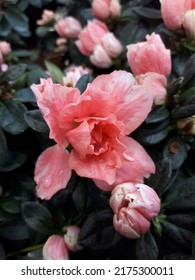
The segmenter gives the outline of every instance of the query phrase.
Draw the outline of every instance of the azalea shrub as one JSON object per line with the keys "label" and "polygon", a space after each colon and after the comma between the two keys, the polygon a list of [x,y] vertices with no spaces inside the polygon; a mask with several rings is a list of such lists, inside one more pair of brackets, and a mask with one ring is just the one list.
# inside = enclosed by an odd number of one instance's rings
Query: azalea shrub
{"label": "azalea shrub", "polygon": [[136,259],[140,260],[171,259],[195,259],[195,137],[195,33],[194,29],[195,13],[195,0],[168,1],[164,0],[90,0],[86,1],[78,0],[5,0],[0,2],[0,259],[50,260],[89,259]]}

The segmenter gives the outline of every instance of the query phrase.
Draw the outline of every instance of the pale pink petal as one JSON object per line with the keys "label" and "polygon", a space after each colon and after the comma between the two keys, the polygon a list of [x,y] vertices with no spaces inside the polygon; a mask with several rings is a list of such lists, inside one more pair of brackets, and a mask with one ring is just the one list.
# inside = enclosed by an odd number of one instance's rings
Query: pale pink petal
{"label": "pale pink petal", "polygon": [[36,192],[37,196],[43,199],[49,200],[52,196],[60,190],[66,188],[68,182],[71,176],[71,170],[68,166],[69,152],[63,148],[56,145],[46,149],[39,157],[36,163],[35,170],[35,174],[34,179],[37,185],[36,188]]}
{"label": "pale pink petal", "polygon": [[152,94],[151,96],[144,87],[140,86],[135,86],[135,80],[131,74],[125,71],[115,71],[110,74],[97,76],[97,78],[93,80],[92,85],[100,89],[110,96],[117,104],[116,110],[113,113],[117,115],[118,120],[123,122],[126,127],[126,134],[129,134],[137,128],[146,118],[151,109],[153,102]]}
{"label": "pale pink petal", "polygon": [[69,252],[64,240],[62,236],[56,235],[51,235],[47,240],[43,247],[43,251],[42,252],[44,261],[45,260],[68,260],[69,258]]}

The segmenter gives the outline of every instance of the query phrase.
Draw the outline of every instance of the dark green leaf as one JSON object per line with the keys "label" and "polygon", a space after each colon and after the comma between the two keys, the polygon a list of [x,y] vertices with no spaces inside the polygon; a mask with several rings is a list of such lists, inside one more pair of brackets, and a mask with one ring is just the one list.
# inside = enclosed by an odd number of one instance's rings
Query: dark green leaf
{"label": "dark green leaf", "polygon": [[36,31],[36,35],[39,37],[43,37],[49,33],[51,31],[51,27],[45,26],[41,26],[37,28]]}
{"label": "dark green leaf", "polygon": [[13,100],[8,100],[10,101],[1,102],[0,105],[0,126],[6,131],[12,134],[19,134],[25,131],[27,128],[28,127],[24,119],[24,114],[27,110],[25,106],[21,103],[12,101]]}
{"label": "dark green leaf", "polygon": [[8,149],[6,139],[4,134],[1,128],[0,129],[0,166],[4,164],[7,157],[7,156]]}
{"label": "dark green leaf", "polygon": [[175,119],[180,119],[190,117],[194,115],[195,115],[195,104],[189,104],[191,105],[186,105],[175,109],[173,112],[173,114],[172,114]]}
{"label": "dark green leaf", "polygon": [[47,235],[54,233],[55,227],[52,215],[51,214],[47,208],[40,204],[36,202],[25,202],[24,204],[23,202],[21,209],[23,218],[28,225],[29,227],[38,232],[40,232]]}
{"label": "dark green leaf", "polygon": [[112,247],[121,239],[121,235],[116,232],[113,226],[113,215],[112,211],[108,210],[104,210],[90,216],[85,222],[81,228],[78,241],[80,245],[91,249],[98,250],[105,250]]}
{"label": "dark green leaf", "polygon": [[132,9],[139,15],[145,18],[156,19],[161,19],[161,12],[159,10],[145,7],[139,6],[141,7],[136,7]]}
{"label": "dark green leaf", "polygon": [[29,126],[31,128],[36,131],[44,133],[48,133],[49,131],[49,129],[39,109],[35,109],[37,110],[32,110],[25,113],[24,117],[26,122]]}
{"label": "dark green leaf", "polygon": [[167,221],[168,221],[180,227],[191,230],[191,231],[195,231],[195,211],[191,213],[185,213],[187,214],[180,213],[172,214],[167,216]]}
{"label": "dark green leaf", "polygon": [[5,37],[9,35],[11,31],[11,27],[7,20],[3,17],[2,18],[0,22],[0,36]]}
{"label": "dark green leaf", "polygon": [[4,15],[7,20],[10,24],[13,29],[18,32],[21,36],[26,37],[30,36],[30,32],[29,28],[28,19],[25,15],[25,14],[20,11],[15,7],[11,6],[9,6],[5,9],[4,14]]}
{"label": "dark green leaf", "polygon": [[195,93],[195,86],[193,86],[189,88],[182,92],[179,96],[179,98],[181,101],[188,100],[188,98],[194,97]]}
{"label": "dark green leaf", "polygon": [[167,260],[175,260],[173,261],[178,260],[192,260],[194,259],[191,255],[183,253],[178,253],[174,254],[171,254],[167,255],[162,259]]}
{"label": "dark green leaf", "polygon": [[164,222],[163,225],[163,234],[169,235],[168,236],[168,237],[174,240],[178,243],[178,245],[182,246],[182,247],[187,249],[191,249],[192,245],[193,235],[193,233],[187,230],[180,227],[176,226],[173,224],[168,222]]}
{"label": "dark green leaf", "polygon": [[193,236],[192,249],[192,255],[195,259],[195,233]]}
{"label": "dark green leaf", "polygon": [[141,144],[146,145],[153,145],[158,143],[162,141],[168,134],[169,133],[167,129],[165,129],[161,131],[150,135],[145,135],[147,136],[142,137],[142,140],[139,136],[138,140],[139,140]]}
{"label": "dark green leaf", "polygon": [[29,87],[33,84],[40,84],[40,78],[48,78],[48,75],[44,72],[46,71],[40,70],[33,70],[29,72],[27,76],[27,84]]}
{"label": "dark green leaf", "polygon": [[0,260],[5,260],[5,253],[3,248],[0,242]]}
{"label": "dark green leaf", "polygon": [[28,232],[28,228],[24,221],[20,218],[15,218],[13,219],[3,223],[0,227],[0,237],[10,240],[23,240],[28,239],[29,235]]}
{"label": "dark green leaf", "polygon": [[40,0],[29,0],[29,3],[33,6],[40,8],[42,7],[42,1]]}
{"label": "dark green leaf", "polygon": [[0,197],[0,208],[7,212],[12,214],[16,214],[20,213],[20,205],[18,201],[13,198],[15,197],[9,196],[5,197]]}
{"label": "dark green leaf", "polygon": [[183,72],[183,75],[181,75],[185,78],[184,79],[182,83],[181,86],[184,87],[188,84],[195,75],[195,54],[193,54],[188,60],[185,66],[185,68]]}
{"label": "dark green leaf", "polygon": [[169,112],[166,108],[162,107],[158,108],[159,107],[155,108],[154,108],[150,113],[145,121],[147,124],[152,123],[156,123],[165,119],[169,117]]}
{"label": "dark green leaf", "polygon": [[86,74],[82,76],[76,84],[75,87],[77,87],[80,91],[82,93],[84,92],[87,86],[87,84],[92,82],[93,80],[92,76],[88,74]]}
{"label": "dark green leaf", "polygon": [[13,100],[15,101],[24,102],[22,103],[28,102],[32,102],[32,103],[36,102],[36,100],[35,96],[30,88],[24,88],[22,89],[21,89],[15,92],[14,95]]}
{"label": "dark green leaf", "polygon": [[155,240],[153,236],[149,231],[148,233],[147,233],[139,238],[136,243],[136,256],[138,260],[154,260],[158,259],[158,247]]}
{"label": "dark green leaf", "polygon": [[25,71],[27,67],[27,65],[25,64],[21,64],[23,63],[20,64],[9,66],[8,70],[5,73],[5,75],[9,81],[13,81],[19,78]]}
{"label": "dark green leaf", "polygon": [[172,174],[172,168],[171,161],[168,159],[162,159],[156,166],[156,170],[155,174],[151,174],[150,179],[149,177],[148,182],[147,184],[151,186],[158,194],[160,197],[166,192],[170,185],[169,181],[170,182]]}
{"label": "dark green leaf", "polygon": [[0,166],[0,172],[6,172],[14,170],[21,166],[26,160],[27,158],[27,156],[23,154],[17,152],[13,152],[9,151],[8,154],[6,161],[4,164],[5,165]]}
{"label": "dark green leaf", "polygon": [[173,169],[177,169],[181,167],[181,166],[184,162],[185,159],[187,155],[186,149],[187,149],[185,142],[184,143],[181,139],[173,138],[168,142],[164,148],[163,152],[163,156],[166,158],[170,159],[171,163],[172,163],[172,167]]}
{"label": "dark green leaf", "polygon": [[49,61],[45,61],[45,64],[48,71],[55,82],[61,83],[64,76],[64,74],[59,67],[54,64],[53,63]]}
{"label": "dark green leaf", "polygon": [[176,180],[172,186],[171,187],[171,191],[167,193],[166,200],[165,200],[167,204],[166,208],[169,209],[178,211],[184,211],[189,210],[194,211],[195,209],[195,177],[191,177],[184,180]]}

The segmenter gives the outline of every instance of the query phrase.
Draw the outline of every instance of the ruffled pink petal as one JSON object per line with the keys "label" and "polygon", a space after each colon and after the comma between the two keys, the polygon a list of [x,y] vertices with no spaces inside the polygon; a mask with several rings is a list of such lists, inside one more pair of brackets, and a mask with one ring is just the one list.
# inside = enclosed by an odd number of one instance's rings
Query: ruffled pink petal
{"label": "ruffled pink petal", "polygon": [[114,113],[117,117],[119,121],[122,121],[125,125],[126,129],[125,133],[128,134],[135,130],[146,118],[151,109],[153,102],[152,94],[151,96],[144,87],[140,86],[135,86],[135,80],[131,74],[125,71],[115,71],[110,74],[97,76],[97,78],[93,80],[92,85],[100,89],[110,96],[117,104],[117,106]]}
{"label": "ruffled pink petal", "polygon": [[31,88],[35,95],[37,100],[38,105],[42,113],[44,118],[48,125],[50,129],[50,138],[55,140],[60,146],[66,147],[68,143],[64,133],[74,126],[72,122],[69,127],[67,123],[65,127],[60,127],[60,123],[59,120],[60,116],[60,112],[66,107],[72,104],[77,104],[80,99],[80,93],[78,89],[62,86],[59,84],[53,84],[51,79],[46,80],[41,78],[41,84],[37,85],[33,84]]}
{"label": "ruffled pink petal", "polygon": [[68,166],[68,161],[69,155],[68,151],[56,145],[46,149],[39,157],[36,163],[35,170],[35,174],[34,179],[37,185],[36,188],[36,192],[37,196],[43,199],[49,200],[52,196],[60,190],[66,188],[68,182],[71,176],[71,170]]}

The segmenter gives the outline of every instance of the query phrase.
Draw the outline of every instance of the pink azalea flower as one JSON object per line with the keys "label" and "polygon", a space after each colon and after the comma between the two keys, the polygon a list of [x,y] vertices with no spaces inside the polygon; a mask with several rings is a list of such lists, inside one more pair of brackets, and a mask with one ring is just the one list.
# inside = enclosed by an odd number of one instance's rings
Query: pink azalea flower
{"label": "pink azalea flower", "polygon": [[143,234],[147,232],[150,226],[150,220],[156,216],[157,216],[160,210],[160,200],[158,196],[154,190],[148,186],[143,184],[135,184],[128,182],[121,184],[117,185],[112,191],[110,201],[110,205],[114,212],[114,216],[113,221],[115,229],[123,235],[128,238],[139,238]]}
{"label": "pink azalea flower", "polygon": [[110,74],[97,77],[92,83],[88,85],[84,93],[81,96],[78,89],[52,84],[51,80],[42,80],[42,85],[33,85],[32,88],[37,98],[38,104],[50,128],[50,137],[54,139],[60,146],[66,146],[68,142],[73,147],[68,160],[68,167],[76,171],[82,177],[92,178],[97,183],[99,188],[109,191],[117,184],[131,179],[132,182],[143,182],[143,177],[155,171],[155,167],[153,161],[139,143],[127,136],[139,126],[144,121],[151,109],[153,101],[152,96],[146,92],[145,87],[137,85],[133,76],[125,71],[115,71]]}
{"label": "pink azalea flower", "polygon": [[58,235],[51,235],[46,242],[43,247],[43,251],[42,252],[44,261],[45,260],[68,260],[69,258],[69,252],[64,240],[63,237],[62,237]]}
{"label": "pink azalea flower", "polygon": [[92,5],[92,10],[95,17],[102,20],[105,19],[106,19],[112,16],[116,16],[120,15],[121,11],[121,6],[119,0],[93,0]]}
{"label": "pink azalea flower", "polygon": [[161,11],[163,20],[167,28],[171,30],[175,30],[179,29],[182,25],[183,18],[186,12],[191,9],[194,4],[193,5],[192,0],[178,0],[176,1],[160,0],[161,4]]}
{"label": "pink azalea flower", "polygon": [[69,155],[68,151],[62,148],[57,145],[50,147],[43,152],[39,157],[36,163],[34,179],[37,184],[36,189],[36,195],[42,199],[49,199],[56,193],[60,190],[65,188],[71,176],[71,170],[68,166],[68,161]]}
{"label": "pink azalea flower", "polygon": [[132,71],[134,75],[138,75],[147,73],[148,72],[152,72],[167,76],[170,74],[171,70],[171,55],[170,50],[166,48],[161,38],[158,34],[152,33],[151,35],[147,35],[146,38],[146,42],[137,43],[135,44],[131,44],[127,46],[128,51],[127,52],[127,59]]}
{"label": "pink azalea flower", "polygon": [[59,35],[59,36],[70,39],[74,39],[77,38],[78,35],[82,28],[80,23],[76,18],[69,16],[64,18],[63,18],[58,21],[55,27],[56,30]]}

